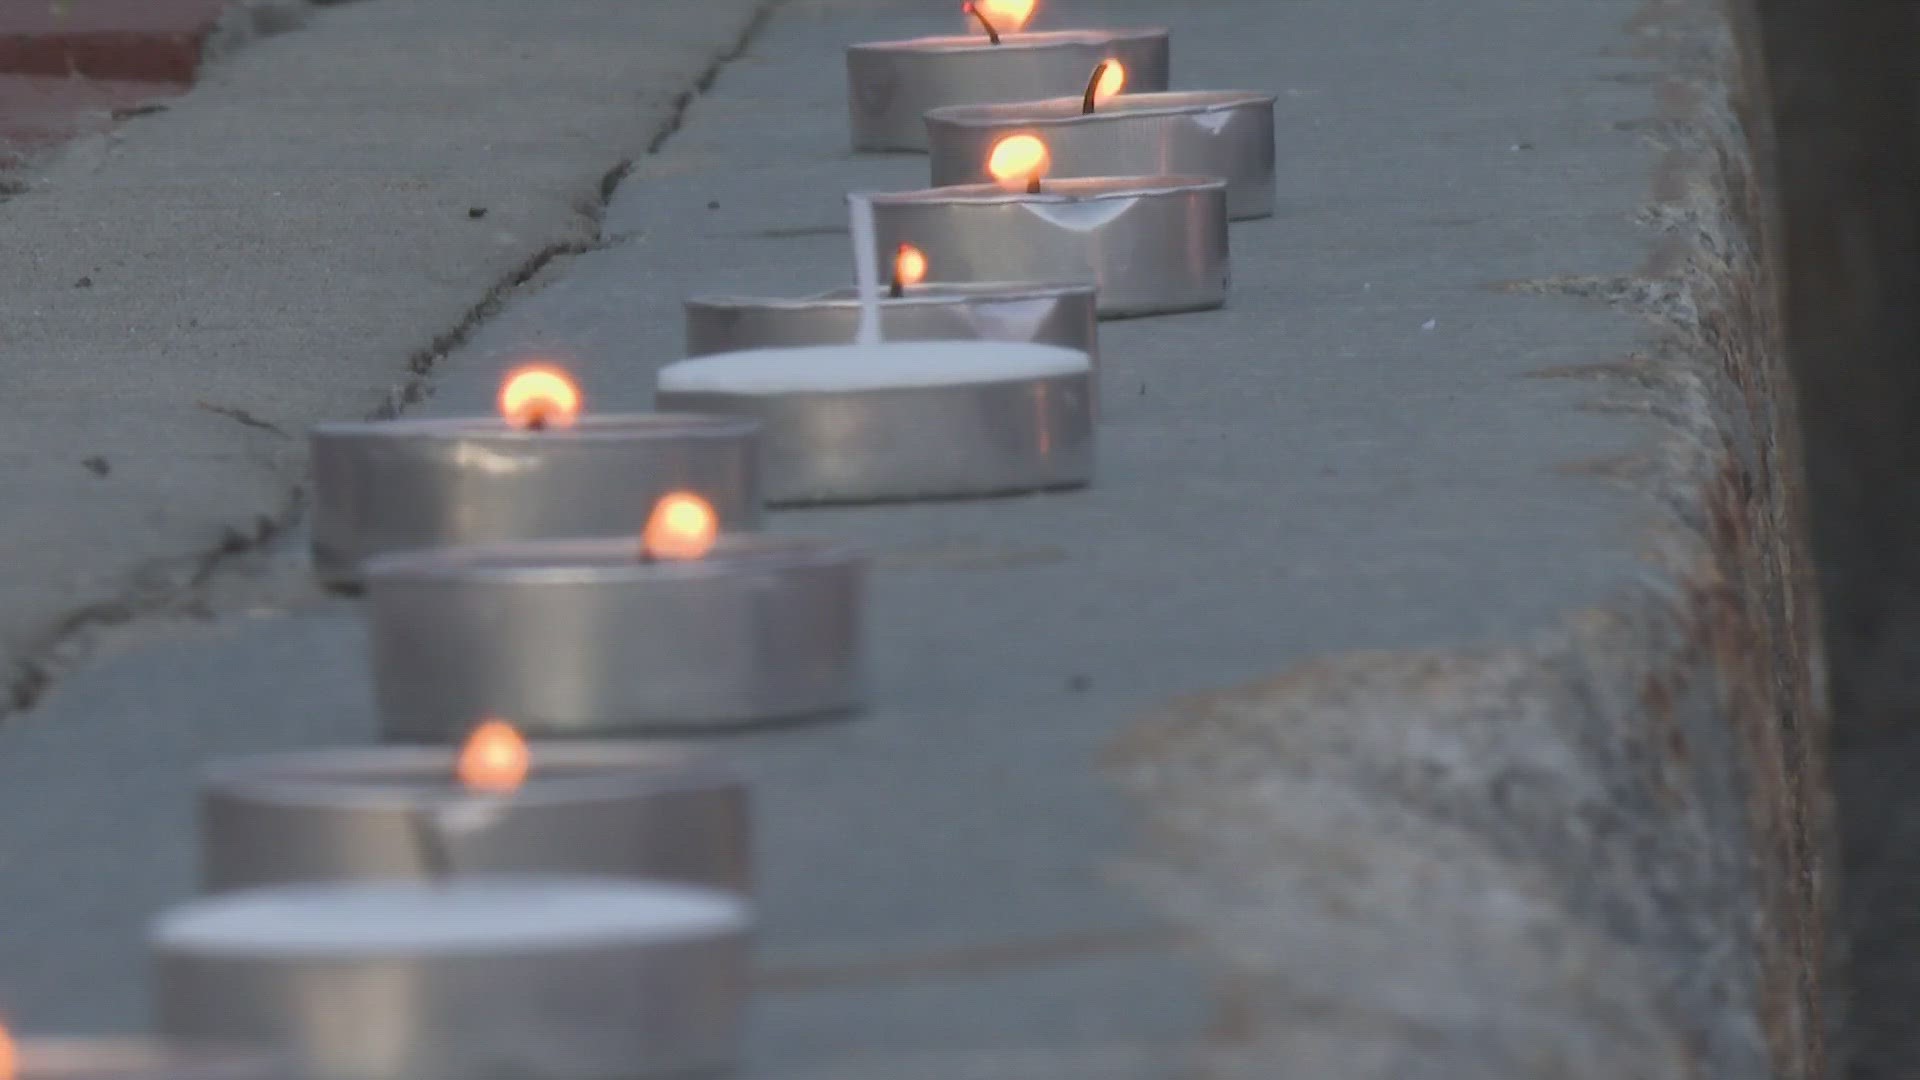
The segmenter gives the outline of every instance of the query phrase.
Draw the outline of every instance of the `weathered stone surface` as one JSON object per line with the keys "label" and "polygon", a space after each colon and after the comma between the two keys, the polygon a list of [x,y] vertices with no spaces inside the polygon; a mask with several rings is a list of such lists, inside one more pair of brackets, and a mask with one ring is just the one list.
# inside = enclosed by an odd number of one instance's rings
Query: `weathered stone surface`
{"label": "weathered stone surface", "polygon": [[1650,582],[1517,648],[1489,652],[1352,655],[1307,664],[1265,684],[1180,702],[1117,745],[1112,766],[1154,821],[1154,841],[1132,877],[1167,910],[1204,934],[1245,988],[1233,1041],[1267,1055],[1271,1073],[1341,1080],[1380,1077],[1821,1077],[1828,812],[1814,608],[1801,542],[1792,410],[1761,265],[1744,141],[1727,96],[1727,31],[1704,3],[1651,3],[1634,25],[1638,41],[1671,68],[1649,131],[1669,150],[1644,217],[1663,234],[1655,257],[1635,276],[1516,283],[1517,290],[1590,296],[1653,320],[1654,339],[1641,354],[1550,374],[1592,380],[1596,408],[1639,411],[1662,422],[1659,440],[1635,453],[1581,468],[1656,496],[1665,513],[1645,526]]}

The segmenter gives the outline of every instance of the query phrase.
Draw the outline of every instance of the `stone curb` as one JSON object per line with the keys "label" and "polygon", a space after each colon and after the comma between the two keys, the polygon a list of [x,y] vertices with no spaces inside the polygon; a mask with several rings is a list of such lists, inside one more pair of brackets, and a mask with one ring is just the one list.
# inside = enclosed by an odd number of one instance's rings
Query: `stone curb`
{"label": "stone curb", "polygon": [[1268,1053],[1291,1074],[1359,1078],[1491,1077],[1796,1078],[1823,1077],[1829,822],[1814,599],[1799,538],[1793,418],[1755,237],[1744,137],[1728,98],[1729,42],[1715,11],[1690,0],[1651,0],[1634,26],[1642,45],[1673,68],[1654,132],[1668,150],[1646,217],[1666,238],[1640,275],[1534,283],[1534,290],[1602,299],[1654,321],[1659,339],[1644,355],[1559,374],[1593,381],[1601,408],[1639,411],[1664,421],[1666,436],[1639,456],[1594,465],[1601,476],[1657,495],[1668,516],[1648,529],[1647,558],[1665,580],[1511,649],[1460,653],[1349,655],[1312,662],[1261,685],[1180,701],[1118,742],[1108,764],[1153,821],[1154,844],[1127,875],[1170,914],[1212,939],[1216,961],[1235,976],[1228,1041]]}

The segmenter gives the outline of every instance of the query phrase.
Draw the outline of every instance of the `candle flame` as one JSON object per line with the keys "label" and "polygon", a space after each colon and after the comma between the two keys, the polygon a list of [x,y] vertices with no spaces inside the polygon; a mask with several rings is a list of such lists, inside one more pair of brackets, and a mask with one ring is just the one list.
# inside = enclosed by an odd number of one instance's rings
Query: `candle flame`
{"label": "candle flame", "polygon": [[893,280],[899,285],[910,286],[919,284],[925,280],[929,269],[928,258],[922,250],[911,244],[903,243],[897,248]]}
{"label": "candle flame", "polygon": [[1103,103],[1122,92],[1127,82],[1127,72],[1123,64],[1117,59],[1107,59],[1094,85],[1093,100],[1095,104]]}
{"label": "candle flame", "polygon": [[1050,152],[1042,140],[1032,134],[1017,134],[1001,139],[991,149],[988,160],[988,171],[997,183],[1010,190],[1031,189],[1049,170],[1051,165]]}
{"label": "candle flame", "polygon": [[499,795],[510,794],[522,785],[530,769],[530,752],[524,739],[512,725],[503,720],[493,719],[482,723],[470,735],[459,755],[456,767],[457,779],[470,791]]}
{"label": "candle flame", "polygon": [[503,382],[498,401],[501,414],[512,426],[528,429],[570,426],[577,418],[582,403],[579,388],[564,371],[552,365],[534,364],[514,370]]}
{"label": "candle flame", "polygon": [[15,1041],[6,1027],[0,1023],[0,1080],[15,1080],[18,1074],[18,1051]]}
{"label": "candle flame", "polygon": [[692,561],[704,558],[716,544],[719,530],[717,515],[709,502],[691,492],[673,492],[664,496],[656,503],[643,532],[642,552],[649,558],[666,561]]}
{"label": "candle flame", "polygon": [[1031,19],[1037,7],[1038,0],[971,0],[965,6],[969,12],[976,12],[1001,32],[1022,30]]}

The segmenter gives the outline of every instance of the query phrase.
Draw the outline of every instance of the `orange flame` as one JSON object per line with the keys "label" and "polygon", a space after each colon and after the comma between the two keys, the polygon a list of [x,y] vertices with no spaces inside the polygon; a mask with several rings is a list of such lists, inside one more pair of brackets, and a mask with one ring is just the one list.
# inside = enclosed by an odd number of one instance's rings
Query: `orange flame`
{"label": "orange flame", "polygon": [[0,1025],[0,1080],[15,1080],[18,1074],[18,1050],[14,1040],[4,1025]]}
{"label": "orange flame", "polygon": [[510,794],[522,785],[530,769],[530,752],[524,739],[512,725],[502,720],[494,719],[483,722],[472,732],[460,753],[456,768],[457,777],[463,786],[472,791],[499,795]]}
{"label": "orange flame", "polygon": [[1093,99],[1096,104],[1104,102],[1122,92],[1127,82],[1127,72],[1123,64],[1118,59],[1108,59],[1094,88]]}
{"label": "orange flame", "polygon": [[969,7],[978,10],[980,14],[1001,32],[1022,30],[1031,19],[1037,7],[1038,0],[971,0]]}
{"label": "orange flame", "polygon": [[988,171],[997,183],[1010,190],[1029,189],[1047,174],[1051,166],[1050,152],[1042,140],[1032,134],[1017,134],[1001,139],[991,149],[988,160]]}
{"label": "orange flame", "polygon": [[643,532],[643,553],[650,558],[666,561],[691,561],[701,559],[713,549],[718,537],[718,518],[711,504],[699,496],[688,492],[673,492],[664,496],[656,503]]}
{"label": "orange flame", "polygon": [[894,282],[904,286],[916,285],[924,281],[929,269],[928,258],[922,250],[911,244],[902,243],[897,250],[894,268]]}
{"label": "orange flame", "polygon": [[544,364],[533,364],[514,370],[503,382],[498,401],[501,414],[512,426],[530,429],[570,426],[577,418],[582,404],[580,391],[572,379],[559,368]]}

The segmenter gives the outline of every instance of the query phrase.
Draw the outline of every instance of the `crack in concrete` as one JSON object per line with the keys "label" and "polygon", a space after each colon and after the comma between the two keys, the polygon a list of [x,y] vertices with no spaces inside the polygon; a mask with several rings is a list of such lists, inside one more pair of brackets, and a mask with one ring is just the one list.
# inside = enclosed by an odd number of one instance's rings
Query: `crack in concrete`
{"label": "crack in concrete", "polygon": [[245,426],[270,433],[284,439],[293,438],[288,432],[274,423],[261,419],[245,409],[237,406],[223,405],[199,400],[195,406],[202,410],[231,419]]}
{"label": "crack in concrete", "polygon": [[[96,634],[144,619],[189,614],[205,617],[207,613],[196,597],[212,580],[292,530],[298,523],[308,501],[305,483],[295,485],[274,512],[258,515],[250,527],[226,526],[216,547],[196,554],[157,558],[143,567],[134,586],[120,596],[76,610],[57,622],[21,660],[21,671],[0,690],[0,721],[33,709],[56,682],[60,673],[92,656]],[[437,363],[464,342],[503,306],[508,298],[558,259],[597,250],[609,241],[571,241],[549,245],[529,258],[489,289],[457,323],[407,358],[405,382],[394,388],[370,418],[390,418],[424,397],[427,381]],[[767,0],[756,7],[732,45],[716,55],[689,88],[676,97],[667,118],[646,146],[646,154],[657,154],[685,123],[692,104],[712,87],[725,66],[743,56],[785,0]],[[633,167],[632,158],[612,166],[599,183],[597,200],[584,200],[580,209],[595,233],[613,192]],[[201,403],[200,407],[249,425],[286,435],[284,431],[239,409]],[[0,196],[16,193],[0,186]]]}

